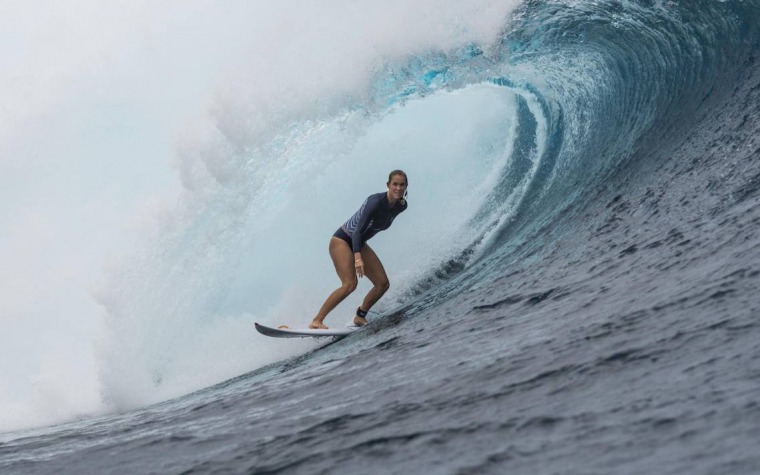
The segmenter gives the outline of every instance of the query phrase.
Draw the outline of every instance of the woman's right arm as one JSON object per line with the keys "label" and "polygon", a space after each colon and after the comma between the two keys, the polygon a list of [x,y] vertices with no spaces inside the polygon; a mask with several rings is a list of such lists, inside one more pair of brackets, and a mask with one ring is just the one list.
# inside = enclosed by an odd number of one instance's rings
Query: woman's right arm
{"label": "woman's right arm", "polygon": [[363,238],[362,234],[369,221],[372,214],[377,207],[380,201],[373,196],[369,196],[365,202],[355,230],[354,231],[352,237],[352,249],[354,253],[356,273],[360,278],[364,276],[363,263],[360,250],[363,243]]}

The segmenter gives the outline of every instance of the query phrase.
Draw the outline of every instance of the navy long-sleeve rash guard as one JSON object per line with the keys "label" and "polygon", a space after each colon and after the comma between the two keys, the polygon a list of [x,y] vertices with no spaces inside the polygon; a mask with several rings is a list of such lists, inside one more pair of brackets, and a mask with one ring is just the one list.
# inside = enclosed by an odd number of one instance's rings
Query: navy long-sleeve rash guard
{"label": "navy long-sleeve rash guard", "polygon": [[386,192],[381,192],[368,197],[357,212],[347,221],[340,227],[351,239],[351,245],[354,253],[359,252],[364,243],[379,232],[388,229],[391,225],[396,216],[406,210],[407,206],[406,200],[401,200],[391,207]]}

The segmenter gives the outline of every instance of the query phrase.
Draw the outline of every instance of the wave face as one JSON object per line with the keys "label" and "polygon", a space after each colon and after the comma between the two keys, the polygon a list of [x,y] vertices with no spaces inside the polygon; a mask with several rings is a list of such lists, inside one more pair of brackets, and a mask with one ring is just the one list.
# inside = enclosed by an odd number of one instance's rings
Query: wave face
{"label": "wave face", "polygon": [[[348,75],[344,60],[329,64],[327,72],[297,56],[268,71],[237,69],[208,118],[192,128],[179,148],[177,165],[186,191],[155,232],[116,269],[98,295],[107,312],[107,338],[100,343],[100,379],[109,408],[127,412],[6,439],[0,450],[5,469],[100,470],[116,462],[132,471],[150,471],[153,463],[140,448],[150,446],[164,453],[163,469],[178,471],[356,471],[375,462],[392,471],[500,472],[751,473],[757,470],[757,304],[760,246],[757,236],[760,165],[760,1],[682,1],[505,2],[489,12],[502,14],[497,23],[478,23],[490,3],[463,14],[457,27],[476,35],[406,36],[416,47],[387,43],[383,56],[361,61],[362,75]],[[382,190],[389,170],[402,167],[410,176],[409,210],[372,243],[389,272],[393,287],[368,330],[319,350],[312,342],[280,342],[251,336],[250,322],[304,324],[335,284],[325,247],[332,232],[369,194]],[[349,319],[366,285],[327,320],[335,326]],[[340,56],[358,61],[373,42],[339,50]]]}
{"label": "wave face", "polygon": [[[496,264],[468,271],[466,279],[487,279],[490,273],[500,274],[500,265],[525,257],[514,250],[519,246],[544,247],[555,239],[585,228],[589,223],[567,221],[566,225],[557,226],[558,218],[599,198],[599,188],[609,188],[613,177],[633,174],[649,166],[656,147],[673,140],[667,134],[683,133],[709,98],[731,93],[734,77],[746,67],[746,55],[756,42],[751,22],[757,8],[748,4],[730,3],[726,5],[708,1],[679,6],[654,2],[591,2],[569,5],[564,2],[527,4],[513,20],[512,27],[500,44],[495,65],[489,65],[478,77],[517,92],[518,96],[539,103],[516,136],[510,164],[479,213],[478,219],[493,219],[489,212],[513,198],[516,205],[497,213],[486,237],[489,241],[477,256],[485,255]],[[526,159],[531,163],[529,184],[514,198],[515,187],[529,167],[519,163]]]}

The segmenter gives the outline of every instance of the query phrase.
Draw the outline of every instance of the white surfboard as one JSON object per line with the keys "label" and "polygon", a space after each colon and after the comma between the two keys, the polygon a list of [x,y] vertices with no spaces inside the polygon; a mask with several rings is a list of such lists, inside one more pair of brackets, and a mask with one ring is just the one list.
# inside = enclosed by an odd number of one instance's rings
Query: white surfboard
{"label": "white surfboard", "polygon": [[259,323],[255,323],[256,330],[263,335],[271,337],[282,338],[294,338],[317,337],[343,337],[348,335],[361,328],[358,326],[352,326],[324,329],[296,328],[290,328],[283,326],[276,328],[270,327]]}

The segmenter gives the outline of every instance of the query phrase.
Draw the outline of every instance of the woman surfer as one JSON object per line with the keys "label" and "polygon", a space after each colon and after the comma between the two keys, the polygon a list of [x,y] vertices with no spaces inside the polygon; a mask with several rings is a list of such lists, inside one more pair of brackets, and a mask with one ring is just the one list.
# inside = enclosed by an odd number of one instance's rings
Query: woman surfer
{"label": "woman surfer", "polygon": [[371,195],[367,198],[357,212],[336,231],[329,241],[329,252],[342,285],[330,294],[309,326],[313,329],[327,329],[323,322],[326,316],[341,302],[355,290],[358,282],[357,277],[367,276],[373,285],[358,309],[353,321],[355,325],[362,326],[367,324],[366,316],[371,307],[378,301],[389,288],[389,281],[379,257],[365,242],[379,232],[388,229],[395,218],[408,207],[405,199],[408,182],[406,174],[400,170],[395,170],[390,173],[387,185],[388,191]]}

